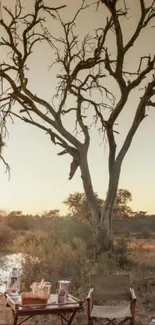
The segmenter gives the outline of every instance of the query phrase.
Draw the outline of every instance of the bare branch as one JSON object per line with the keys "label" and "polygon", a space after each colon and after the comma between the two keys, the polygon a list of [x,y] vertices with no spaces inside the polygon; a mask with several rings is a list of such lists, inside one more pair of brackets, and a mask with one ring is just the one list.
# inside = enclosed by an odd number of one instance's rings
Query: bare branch
{"label": "bare branch", "polygon": [[1,154],[0,153],[0,158],[4,164],[5,166],[5,172],[8,173],[10,179],[10,171],[11,169],[9,165]]}
{"label": "bare branch", "polygon": [[145,5],[145,1],[143,0],[139,0],[141,11],[141,15],[136,29],[132,36],[126,45],[124,49],[124,52],[126,52],[132,47],[134,43],[137,39],[139,36],[142,29],[142,28],[146,27],[149,22],[150,21],[155,17],[154,6],[154,0],[152,3],[149,7],[146,8]]}
{"label": "bare branch", "polygon": [[128,89],[130,90],[138,86],[147,75],[152,71],[153,71],[155,62],[155,55],[151,61],[151,58],[149,57],[147,57],[147,63],[146,68],[144,68],[140,73],[141,63],[144,58],[146,59],[146,57],[142,57],[140,60],[140,64],[138,70],[138,77],[132,82],[128,85]]}
{"label": "bare branch", "polygon": [[152,102],[152,100],[149,100],[147,103],[148,107],[149,106],[155,107],[155,102]]}
{"label": "bare branch", "polygon": [[153,91],[154,86],[155,88],[155,82],[153,81],[149,83],[140,101],[137,109],[135,115],[133,122],[129,131],[126,137],[123,145],[120,151],[117,156],[116,161],[120,163],[119,164],[121,163],[127,151],[131,144],[133,138],[139,126],[143,119],[147,116],[145,110],[146,112],[146,107],[149,101],[150,97],[152,97]]}

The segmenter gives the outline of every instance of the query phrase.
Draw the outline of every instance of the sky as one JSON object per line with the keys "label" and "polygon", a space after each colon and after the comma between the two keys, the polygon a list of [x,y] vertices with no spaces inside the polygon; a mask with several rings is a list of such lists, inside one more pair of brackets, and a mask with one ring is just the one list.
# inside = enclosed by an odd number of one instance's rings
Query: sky
{"label": "sky", "polygon": [[[68,156],[58,156],[59,148],[53,145],[48,136],[42,131],[19,120],[14,120],[14,123],[8,122],[8,128],[9,134],[5,140],[5,147],[3,151],[3,155],[5,159],[9,164],[11,168],[10,179],[1,160],[0,163],[0,209],[9,211],[16,210],[21,210],[25,213],[39,213],[53,209],[60,209],[62,214],[67,211],[63,202],[70,193],[83,191],[82,183],[79,169],[71,181],[68,180],[69,170],[69,166],[72,159]],[[154,109],[149,109],[148,116],[141,124],[135,136],[132,144],[124,160],[119,184],[119,188],[128,189],[132,194],[133,199],[131,205],[134,211],[142,210],[151,213],[155,213],[155,172],[154,168],[155,164],[155,113]],[[47,100],[51,101],[53,95],[55,90],[55,79],[52,72],[48,71],[48,67],[52,61],[51,51],[46,47],[42,47],[37,49],[29,60],[29,85],[34,91]],[[108,184],[108,168],[107,164],[108,148],[106,144],[102,139],[97,130],[92,128],[91,133],[92,139],[89,154],[89,161],[94,189],[101,198],[105,198]],[[98,12],[91,8],[85,16],[83,13],[77,22],[77,29],[81,37],[88,31],[94,31],[95,27],[103,26],[103,21],[108,13],[104,7],[100,6]],[[138,63],[137,58],[148,53],[155,53],[155,44],[152,40],[153,30],[149,29],[149,31],[144,31],[131,56],[127,58],[127,66],[132,69]],[[132,94],[128,104],[124,111],[119,118],[119,124],[116,129],[120,132],[116,137],[119,148],[123,142],[124,137],[128,129],[131,124],[139,93]],[[67,3],[67,7],[64,11],[64,18],[67,19],[77,10],[80,0],[62,0],[58,1],[50,0],[44,1],[52,6]],[[124,32],[126,39],[128,38],[137,22],[139,11],[139,1],[130,0],[132,8],[134,3],[134,8]],[[2,0],[2,3],[11,7],[14,5],[14,0]],[[27,0],[27,5],[26,10],[32,10],[33,0]],[[61,29],[57,29],[50,25],[48,27],[58,35],[61,34]],[[69,129],[73,126],[71,116],[66,122]],[[5,53],[0,52],[0,61]],[[113,38],[109,47],[113,48]],[[115,94],[118,90],[112,85]]]}

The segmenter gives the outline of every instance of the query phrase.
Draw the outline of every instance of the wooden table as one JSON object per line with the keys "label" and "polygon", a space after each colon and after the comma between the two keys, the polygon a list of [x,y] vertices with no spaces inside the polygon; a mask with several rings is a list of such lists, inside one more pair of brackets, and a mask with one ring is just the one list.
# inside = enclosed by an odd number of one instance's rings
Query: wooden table
{"label": "wooden table", "polygon": [[[16,297],[10,296],[6,293],[5,295],[6,299],[6,305],[7,307],[11,307],[13,315],[13,325],[19,325],[26,321],[34,316],[38,315],[57,314],[61,319],[61,324],[63,325],[68,324],[66,325],[71,325],[73,320],[75,316],[78,311],[83,309],[83,302],[74,297],[70,295],[69,296],[67,302],[66,300],[64,304],[57,304],[57,294],[52,294],[46,305],[22,305],[21,298],[20,296]],[[22,316],[26,316],[25,318],[21,320],[20,317]]]}

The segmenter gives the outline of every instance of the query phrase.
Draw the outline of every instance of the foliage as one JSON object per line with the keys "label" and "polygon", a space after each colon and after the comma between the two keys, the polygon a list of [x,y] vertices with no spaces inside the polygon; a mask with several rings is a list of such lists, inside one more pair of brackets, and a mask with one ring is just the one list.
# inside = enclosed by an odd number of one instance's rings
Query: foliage
{"label": "foliage", "polygon": [[[60,239],[67,244],[69,243],[74,248],[74,238],[79,238],[84,241],[91,257],[97,249],[96,232],[93,227],[88,218],[82,218],[90,214],[87,206],[87,213],[86,210],[86,200],[84,194],[80,193],[72,193],[65,202],[70,204],[70,211],[75,213],[75,215],[60,217],[60,212],[57,210],[46,211],[40,215],[26,215],[20,211],[13,211],[9,213],[2,211],[0,215],[0,238],[3,247],[8,246],[13,249],[14,245],[12,244],[14,239],[18,242],[20,239],[20,245],[25,242],[25,239],[32,235],[37,236],[40,234],[49,235],[55,244],[59,243]],[[137,236],[137,238],[154,238],[155,234],[155,215],[150,216],[143,214],[135,214],[134,218],[129,218],[126,213],[125,215],[119,213],[119,217],[121,214],[121,218],[115,217],[113,221],[113,227],[115,235],[124,236],[125,238],[133,236]],[[121,190],[121,196],[123,191],[128,194],[122,200],[118,199],[117,213],[119,211],[118,206],[121,212],[127,210],[124,204],[130,202],[126,200],[126,197],[131,199],[131,194],[126,190]],[[71,197],[72,200],[67,200]]]}
{"label": "foliage", "polygon": [[154,233],[150,230],[148,228],[144,228],[140,234],[139,233],[139,237],[138,235],[137,237],[145,239],[154,238],[155,238],[155,233]]}
{"label": "foliage", "polygon": [[115,204],[113,213],[115,218],[121,219],[125,217],[129,217],[133,216],[133,212],[131,208],[130,208],[128,204],[132,201],[132,196],[128,189],[119,189],[117,192]]}
{"label": "foliage", "polygon": [[40,215],[35,215],[33,218],[33,226],[36,230],[37,229],[49,232],[52,228],[55,223],[59,223],[61,219],[60,216],[60,211],[58,210],[48,210],[50,211],[45,211]]}
{"label": "foliage", "polygon": [[31,242],[32,240],[41,235],[42,236],[48,237],[52,239],[53,243],[57,244],[61,241],[65,243],[70,243],[73,248],[74,244],[74,238],[78,238],[85,242],[86,246],[91,250],[92,249],[93,250],[95,246],[95,239],[92,228],[88,222],[84,220],[80,220],[73,217],[49,218],[45,218],[45,219],[41,217],[42,218],[38,218],[38,223],[36,219],[35,222],[35,230],[22,233],[22,235],[18,237],[15,243],[19,248],[22,243],[22,247],[29,246],[29,241]]}
{"label": "foliage", "polygon": [[[72,216],[79,217],[79,218],[84,219],[91,221],[91,215],[85,193],[76,192],[71,194],[70,194],[66,200],[64,202],[67,206]],[[133,212],[131,208],[130,208],[128,204],[132,201],[132,196],[128,189],[119,189],[117,193],[114,209],[114,217],[118,219],[121,219],[125,217],[129,217],[133,216]],[[97,200],[100,207],[101,208],[104,203],[104,201],[100,198],[99,198],[98,194],[95,194]]]}
{"label": "foliage", "polygon": [[[71,194],[70,194],[67,199],[62,203],[64,203],[66,204],[71,214],[72,215],[79,218],[84,219],[91,221],[91,215],[87,199],[85,193],[76,192]],[[99,198],[97,193],[95,193],[95,196],[100,207],[100,209],[104,202],[101,198]]]}
{"label": "foliage", "polygon": [[41,216],[43,218],[55,218],[60,217],[60,211],[57,209],[53,209],[55,210],[44,211]]}
{"label": "foliage", "polygon": [[[85,243],[80,239],[74,238],[74,247],[67,243],[62,242],[61,239],[56,245],[53,241],[51,237],[39,236],[35,237],[31,237],[31,240],[26,241],[24,245],[23,251],[26,255],[22,266],[23,276],[22,278],[26,288],[35,280],[39,280],[43,278],[49,280],[52,284],[53,291],[56,287],[56,283],[59,279],[63,278],[72,280],[73,285],[71,290],[79,291],[87,285],[91,268],[92,260],[88,259],[87,249]],[[78,287],[80,282],[80,288]]]}
{"label": "foliage", "polygon": [[122,237],[118,239],[115,248],[116,260],[119,267],[123,269],[132,265],[133,265],[132,255],[131,257],[129,250],[127,246],[127,240],[124,238]]}
{"label": "foliage", "polygon": [[106,274],[110,273],[114,273],[118,270],[125,269],[133,265],[131,257],[129,254],[125,241],[121,240],[116,244],[116,250],[107,252],[97,255],[90,254],[85,242],[79,238],[74,238],[71,243],[62,242],[61,237],[56,244],[51,236],[43,233],[33,234],[35,233],[28,233],[27,237],[16,240],[16,248],[24,253],[24,259],[22,263],[22,277],[23,289],[28,289],[30,285],[34,280],[39,281],[43,278],[50,281],[52,284],[52,291],[56,289],[56,284],[58,280],[62,278],[72,280],[72,290],[78,294],[83,296],[87,291],[90,284],[90,275],[102,272]]}
{"label": "foliage", "polygon": [[93,234],[93,230],[89,223],[85,220],[81,220],[77,219],[74,217],[65,217],[58,220],[56,221],[51,228],[50,235],[57,244],[61,238],[61,240],[66,243],[70,243],[72,246],[74,243],[74,238],[79,238],[84,241],[89,249],[93,244],[94,246]]}
{"label": "foliage", "polygon": [[5,224],[11,228],[11,229],[15,231],[20,230],[28,230],[33,227],[33,216],[31,215],[25,215],[21,212],[23,211],[11,211],[5,218]]}
{"label": "foliage", "polygon": [[10,227],[1,222],[0,223],[0,248],[1,252],[3,250],[9,250],[13,240],[14,239],[16,234],[12,230]]}

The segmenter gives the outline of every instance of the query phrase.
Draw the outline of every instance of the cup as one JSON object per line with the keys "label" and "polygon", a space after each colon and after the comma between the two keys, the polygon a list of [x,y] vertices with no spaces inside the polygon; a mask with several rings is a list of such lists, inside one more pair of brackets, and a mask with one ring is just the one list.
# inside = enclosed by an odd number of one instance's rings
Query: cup
{"label": "cup", "polygon": [[57,292],[57,303],[59,304],[63,304],[65,301],[66,295],[66,291],[63,289],[58,289]]}
{"label": "cup", "polygon": [[51,287],[51,283],[49,282],[45,282],[44,288],[44,292],[48,297],[49,298],[50,297]]}
{"label": "cup", "polygon": [[63,304],[65,301],[65,296],[59,296],[58,294],[57,303],[59,304]]}

